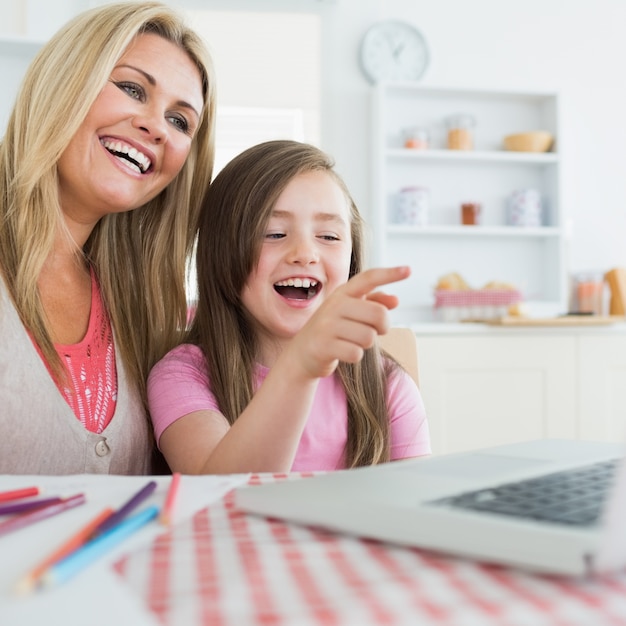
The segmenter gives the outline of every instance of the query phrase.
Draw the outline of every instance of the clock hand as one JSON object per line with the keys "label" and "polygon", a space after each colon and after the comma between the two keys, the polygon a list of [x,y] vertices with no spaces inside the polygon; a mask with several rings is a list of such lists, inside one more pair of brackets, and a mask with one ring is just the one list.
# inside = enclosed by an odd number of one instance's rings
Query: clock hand
{"label": "clock hand", "polygon": [[400,44],[394,47],[392,51],[392,54],[395,59],[397,59],[399,55],[400,55],[404,48],[404,43],[400,43]]}
{"label": "clock hand", "polygon": [[396,44],[396,37],[391,35],[387,35],[387,41],[389,46],[391,50],[391,53],[394,59],[397,59],[400,54],[404,48],[405,43],[401,40],[399,44]]}

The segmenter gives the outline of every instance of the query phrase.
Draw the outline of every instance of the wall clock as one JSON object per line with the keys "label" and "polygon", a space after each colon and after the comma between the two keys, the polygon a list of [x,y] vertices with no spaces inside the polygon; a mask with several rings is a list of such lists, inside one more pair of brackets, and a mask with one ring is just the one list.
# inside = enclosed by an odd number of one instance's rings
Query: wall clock
{"label": "wall clock", "polygon": [[373,24],[365,34],[362,40],[360,50],[360,57],[361,69],[370,82],[375,83],[382,81],[416,81],[422,76],[428,65],[429,59],[428,47],[424,38],[418,30],[409,23],[396,20],[387,20]]}

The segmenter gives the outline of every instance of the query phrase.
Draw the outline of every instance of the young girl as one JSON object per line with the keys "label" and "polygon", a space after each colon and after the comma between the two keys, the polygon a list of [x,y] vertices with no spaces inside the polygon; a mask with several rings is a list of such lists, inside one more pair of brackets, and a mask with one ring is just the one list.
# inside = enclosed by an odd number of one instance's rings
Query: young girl
{"label": "young girl", "polygon": [[157,442],[172,470],[184,473],[282,472],[349,468],[430,453],[428,427],[420,394],[412,378],[376,346],[376,336],[388,330],[388,310],[397,305],[397,297],[376,291],[379,286],[408,277],[408,267],[370,269],[362,272],[362,221],[345,185],[335,172],[328,156],[313,146],[292,141],[271,141],[252,147],[233,159],[218,175],[206,194],[200,220],[197,254],[199,302],[187,343],[175,348],[153,368],[148,381],[148,399]]}

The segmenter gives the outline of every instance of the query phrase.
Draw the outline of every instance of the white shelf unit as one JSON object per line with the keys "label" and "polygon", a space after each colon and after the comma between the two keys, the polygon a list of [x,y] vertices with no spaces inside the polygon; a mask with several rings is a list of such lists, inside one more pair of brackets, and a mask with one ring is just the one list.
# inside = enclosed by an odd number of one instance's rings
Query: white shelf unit
{"label": "white shelf unit", "polygon": [[[401,306],[393,315],[396,322],[409,323],[433,319],[433,290],[439,277],[450,272],[459,272],[472,287],[478,288],[492,280],[512,283],[521,290],[530,309],[541,313],[562,312],[567,308],[567,276],[563,212],[560,201],[559,106],[557,93],[519,92],[442,88],[403,83],[382,83],[374,87],[372,113],[373,142],[372,211],[373,265],[411,264],[413,270],[411,278],[393,287],[401,300]],[[409,185],[427,187],[431,195],[428,226],[408,226],[394,223],[393,210],[398,190]],[[507,226],[507,201],[512,191],[533,187],[541,192],[544,211],[542,226],[530,227]],[[548,130],[557,138],[553,147],[548,153],[505,152],[502,141],[506,135],[530,130]],[[447,150],[445,118],[462,113],[475,117],[474,149],[470,151]],[[428,128],[430,136],[429,148],[425,150],[403,148],[403,130],[416,126]],[[476,226],[461,226],[461,203],[470,201],[482,204],[482,223]]]}

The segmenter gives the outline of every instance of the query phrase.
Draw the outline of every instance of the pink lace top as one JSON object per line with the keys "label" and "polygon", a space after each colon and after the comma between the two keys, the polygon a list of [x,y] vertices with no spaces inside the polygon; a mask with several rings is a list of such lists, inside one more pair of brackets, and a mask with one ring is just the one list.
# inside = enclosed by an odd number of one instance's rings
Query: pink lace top
{"label": "pink lace top", "polygon": [[101,298],[99,286],[92,270],[92,296],[90,317],[87,331],[82,341],[72,345],[55,344],[55,348],[67,370],[69,386],[55,379],[57,386],[76,416],[86,429],[95,433],[101,433],[110,422],[115,411],[117,396],[117,375],[112,328]]}

